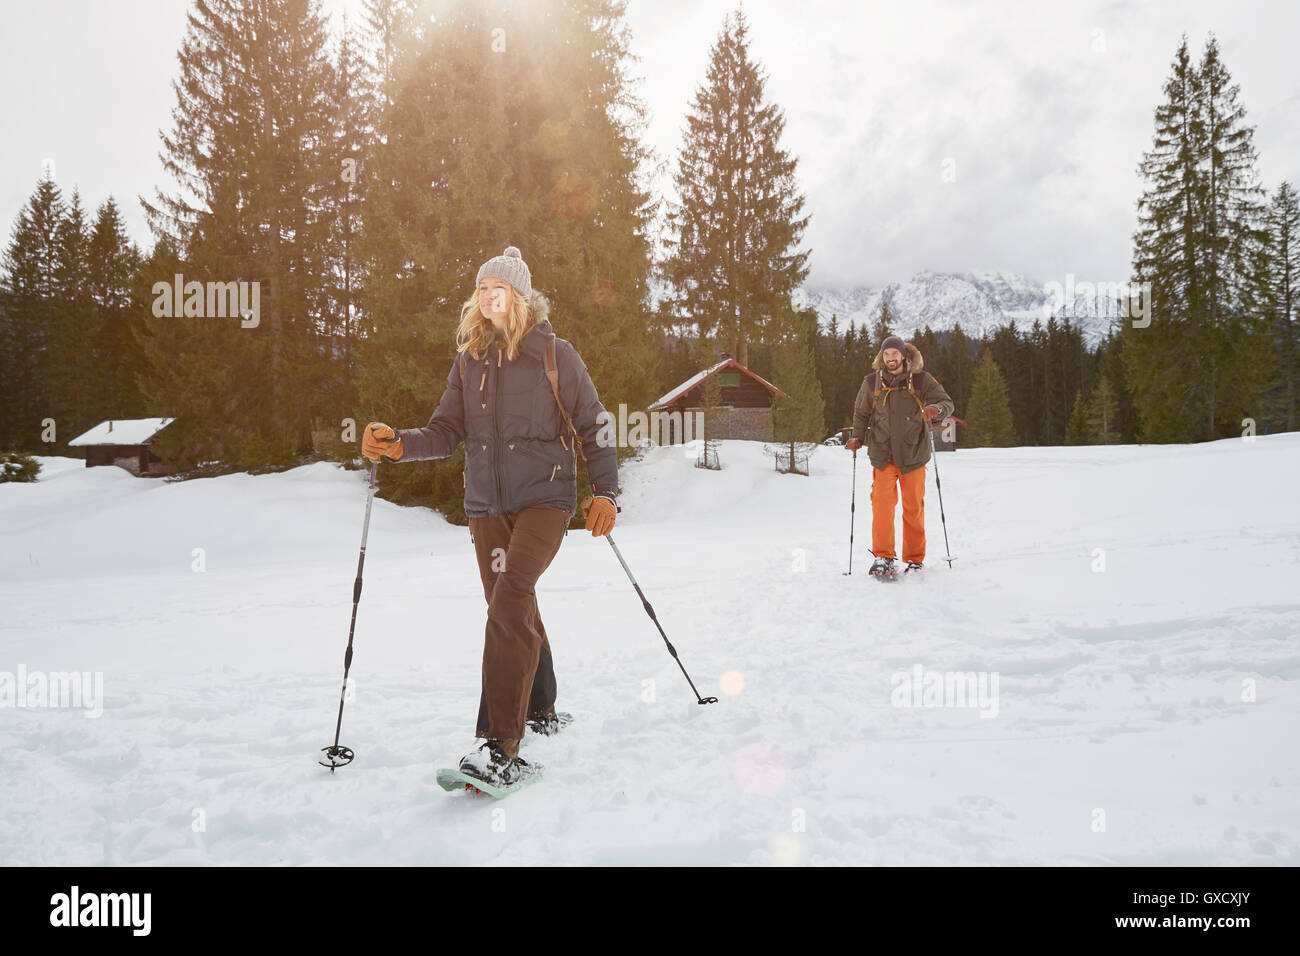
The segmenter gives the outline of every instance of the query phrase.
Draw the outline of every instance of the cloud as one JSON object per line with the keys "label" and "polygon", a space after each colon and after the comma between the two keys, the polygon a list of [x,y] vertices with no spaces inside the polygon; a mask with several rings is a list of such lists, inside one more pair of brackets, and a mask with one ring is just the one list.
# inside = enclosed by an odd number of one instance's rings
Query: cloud
{"label": "cloud", "polygon": [[[809,285],[818,288],[897,282],[922,269],[1020,271],[1045,280],[1072,274],[1097,281],[1122,281],[1128,274],[1139,158],[1151,142],[1153,109],[1182,31],[1198,46],[1213,26],[1248,107],[1267,104],[1269,111],[1250,118],[1274,127],[1257,135],[1263,171],[1287,165],[1272,155],[1296,145],[1296,84],[1286,37],[1300,22],[1296,7],[1268,12],[1274,31],[1257,31],[1250,2],[1239,3],[1227,19],[1221,7],[1202,1],[1170,8],[1108,1],[1070,6],[999,2],[965,5],[918,0],[902,5],[855,6],[811,0],[794,6],[749,0],[753,53],[767,69],[769,96],[784,108],[788,122],[784,145],[800,159],[799,174],[812,218],[804,243],[812,252]],[[702,38],[674,32],[668,40],[676,67],[688,62],[682,47],[697,49],[700,66],[690,83],[703,79],[703,60],[731,3],[695,6],[691,29],[707,28]],[[671,107],[660,98],[655,40],[636,37],[651,5],[658,20],[672,20],[664,5],[632,2],[629,15],[653,114]],[[657,120],[651,135],[664,156],[674,157],[681,140]],[[956,169],[954,182],[942,178],[944,169]]]}
{"label": "cloud", "polygon": [[[1069,273],[1099,281],[1126,277],[1139,183],[1134,170],[1151,139],[1153,111],[1180,35],[1186,31],[1196,48],[1213,29],[1257,131],[1261,175],[1270,189],[1283,178],[1300,183],[1300,98],[1292,49],[1300,24],[1300,5],[1247,0],[1186,0],[1175,5],[1097,0],[1065,5],[995,0],[857,5],[835,0],[745,0],[753,52],[767,72],[769,95],[786,113],[785,147],[798,157],[800,182],[808,199],[811,286],[875,284],[904,280],[919,269],[1022,271],[1046,281]],[[152,241],[133,197],[170,185],[157,159],[158,130],[169,127],[175,62],[188,4],[174,0],[140,0],[125,13],[118,4],[84,4],[70,27],[60,5],[17,4],[0,39],[0,85],[28,92],[0,106],[10,146],[0,160],[0,225],[7,229],[35,184],[43,157],[56,156],[63,186],[79,185],[89,206],[114,193],[138,242]],[[630,0],[627,13],[640,91],[651,113],[646,139],[664,161],[676,158],[691,97],[705,75],[709,48],[736,0]],[[137,50],[104,83],[95,71],[103,49]],[[940,179],[947,158],[955,163],[956,182]]]}

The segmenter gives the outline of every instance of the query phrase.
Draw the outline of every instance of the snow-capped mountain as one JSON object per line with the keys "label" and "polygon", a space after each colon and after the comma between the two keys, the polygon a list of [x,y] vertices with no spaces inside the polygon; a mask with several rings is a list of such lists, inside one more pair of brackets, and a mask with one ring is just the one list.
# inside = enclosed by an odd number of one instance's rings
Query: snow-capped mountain
{"label": "snow-capped mountain", "polygon": [[824,326],[835,316],[841,329],[850,324],[873,326],[879,316],[882,302],[887,302],[894,319],[893,331],[907,337],[927,326],[936,331],[951,330],[958,322],[969,337],[976,338],[1010,322],[1025,331],[1037,320],[1045,321],[1052,314],[1082,326],[1086,343],[1094,347],[1124,315],[1126,290],[1107,283],[1094,284],[1067,277],[1065,282],[1043,283],[1014,272],[946,273],[922,271],[905,282],[874,288],[797,290],[794,300],[797,307],[814,307]]}

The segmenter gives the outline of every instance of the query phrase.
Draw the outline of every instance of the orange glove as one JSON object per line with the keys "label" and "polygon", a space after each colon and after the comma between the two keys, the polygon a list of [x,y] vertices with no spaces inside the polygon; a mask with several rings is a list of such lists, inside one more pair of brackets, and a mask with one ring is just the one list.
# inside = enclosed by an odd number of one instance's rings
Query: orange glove
{"label": "orange glove", "polygon": [[591,531],[593,537],[608,535],[613,529],[615,523],[616,507],[614,503],[607,498],[589,496],[582,501],[582,509],[586,522],[585,529]]}
{"label": "orange glove", "polygon": [[862,442],[855,438],[851,438],[846,444],[847,448],[854,453],[862,447]]}
{"label": "orange glove", "polygon": [[923,408],[922,413],[924,419],[927,422],[933,421],[941,416],[941,410],[939,407],[932,405],[928,405]]}
{"label": "orange glove", "polygon": [[376,422],[370,422],[363,431],[362,448],[362,454],[372,461],[377,461],[381,455],[386,456],[395,461],[400,460],[405,452],[400,438],[392,441],[395,436],[394,430],[385,424]]}

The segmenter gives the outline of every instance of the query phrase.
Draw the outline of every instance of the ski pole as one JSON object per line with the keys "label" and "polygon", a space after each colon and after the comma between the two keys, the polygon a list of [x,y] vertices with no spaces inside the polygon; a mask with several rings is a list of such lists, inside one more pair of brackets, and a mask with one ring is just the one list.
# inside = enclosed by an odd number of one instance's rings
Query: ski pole
{"label": "ski pole", "polygon": [[937,453],[934,442],[934,429],[927,425],[932,452],[936,482],[941,512],[941,520],[945,540],[946,560],[950,569],[955,558],[951,556],[946,528],[946,519],[944,512],[939,469],[937,463]]}
{"label": "ski pole", "polygon": [[850,546],[850,551],[847,575],[851,575],[852,568],[854,533],[855,511],[856,487],[856,448],[853,453],[851,507]]}
{"label": "ski pole", "polygon": [[666,645],[669,652],[682,671],[697,699],[697,703],[701,705],[716,703],[718,699],[714,697],[702,698],[681,662],[675,649],[667,637],[651,605],[645,597],[637,582],[612,537],[607,534],[605,536],[642,602],[643,606],[658,630]]}
{"label": "ski pole", "polygon": [[353,656],[353,642],[358,605],[362,589],[362,576],[366,552],[366,544],[374,494],[377,486],[377,470],[379,462],[376,458],[371,465],[368,490],[357,570],[353,591],[353,601],[347,646],[344,659],[344,670],[334,745],[321,749],[327,758],[317,762],[333,771],[338,767],[348,765],[354,759],[354,753],[350,748],[339,746],[339,739],[349,671]]}

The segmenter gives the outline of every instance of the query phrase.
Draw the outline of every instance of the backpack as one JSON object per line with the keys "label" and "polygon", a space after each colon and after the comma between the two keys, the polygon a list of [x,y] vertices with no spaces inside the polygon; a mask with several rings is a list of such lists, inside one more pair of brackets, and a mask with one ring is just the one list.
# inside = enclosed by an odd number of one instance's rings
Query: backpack
{"label": "backpack", "polygon": [[[883,374],[882,370],[875,370],[867,376],[867,380],[875,379],[872,388],[872,402],[870,412],[874,412],[877,403],[882,392],[887,396],[891,391],[900,390],[899,386],[882,386]],[[906,388],[908,392],[918,404],[918,408],[924,412],[924,404],[915,391],[913,380],[915,376],[919,375],[923,377],[927,373],[923,370],[919,372],[908,372]]]}
{"label": "backpack", "polygon": [[[548,341],[545,359],[545,371],[553,392],[557,406],[571,437],[572,444],[569,450],[574,454],[574,472],[575,478],[577,473],[576,464],[577,454],[581,452],[584,462],[586,462],[585,450],[580,449],[581,441],[568,413],[561,400],[558,385],[558,369],[556,359],[555,337],[553,335]],[[564,445],[564,438],[561,434],[560,440]]]}

